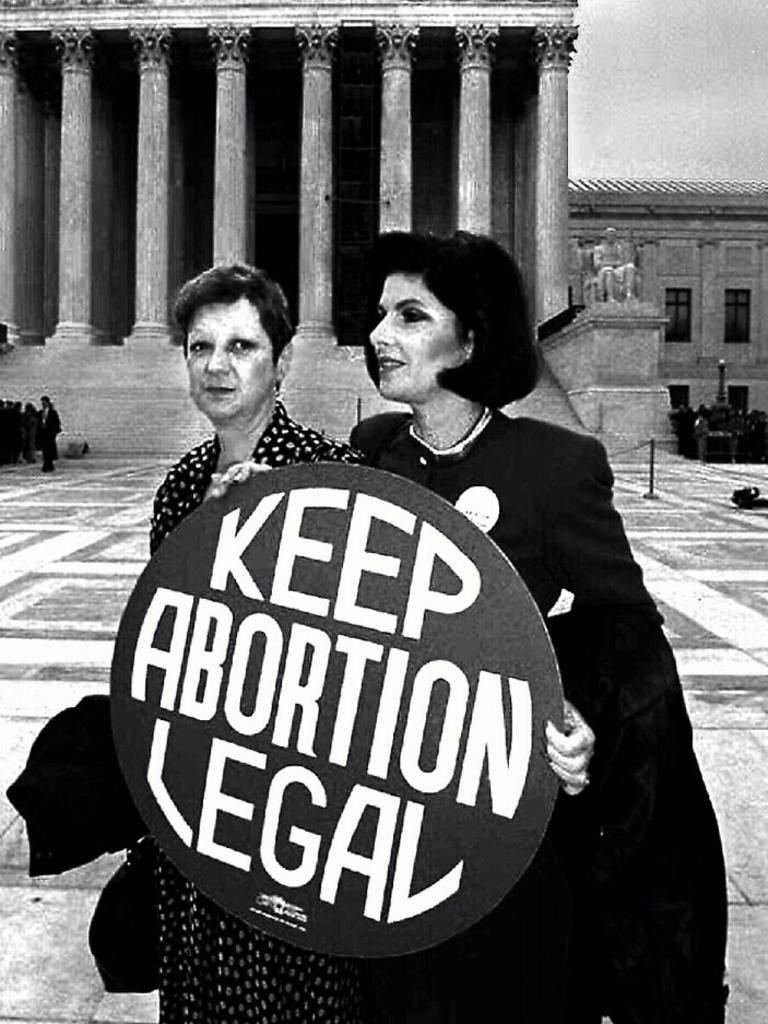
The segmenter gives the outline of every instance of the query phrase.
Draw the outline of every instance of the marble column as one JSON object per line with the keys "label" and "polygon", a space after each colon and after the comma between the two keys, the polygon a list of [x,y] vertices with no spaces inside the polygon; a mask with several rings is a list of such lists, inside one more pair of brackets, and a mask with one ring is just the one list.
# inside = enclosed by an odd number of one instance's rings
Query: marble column
{"label": "marble column", "polygon": [[578,30],[574,27],[555,26],[537,27],[534,36],[535,53],[539,70],[537,132],[536,190],[536,319],[541,322],[562,311],[568,303],[568,72]]}
{"label": "marble column", "polygon": [[60,146],[61,134],[60,103],[60,76],[56,76],[55,84],[49,81],[43,109],[44,119],[44,267],[44,337],[53,335],[58,319],[58,267],[59,233]]}
{"label": "marble column", "polygon": [[16,276],[16,154],[17,132],[17,93],[18,87],[15,33],[9,32],[0,32],[0,322],[6,326],[7,341],[13,343],[17,337],[15,298]]}
{"label": "marble column", "polygon": [[480,25],[456,27],[456,39],[459,51],[460,83],[459,114],[458,191],[457,223],[460,229],[489,234],[491,229],[491,98],[490,87],[492,51],[498,34],[497,28]]}
{"label": "marble column", "polygon": [[760,242],[758,246],[759,271],[760,275],[759,281],[758,302],[759,319],[756,325],[756,361],[764,363],[768,361],[768,243]]}
{"label": "marble column", "polygon": [[318,339],[332,340],[335,336],[332,319],[333,301],[333,236],[332,61],[338,33],[337,27],[313,26],[297,26],[296,35],[302,58],[303,75],[301,137],[299,277],[299,320],[297,335]]}
{"label": "marble column", "polygon": [[664,299],[659,290],[658,265],[658,243],[654,241],[646,241],[641,244],[640,261],[640,282],[639,297],[642,301],[650,303],[663,311],[664,305]]}
{"label": "marble column", "polygon": [[188,276],[185,264],[185,216],[186,206],[184,202],[185,182],[184,123],[183,117],[185,96],[183,89],[173,89],[170,94],[169,107],[169,131],[170,135],[169,170],[169,294],[174,294]]}
{"label": "marble column", "polygon": [[16,184],[16,269],[15,310],[19,344],[38,345],[44,343],[44,237],[45,219],[44,194],[44,102],[22,81],[17,100]]}
{"label": "marble column", "polygon": [[[692,354],[708,360],[716,360],[720,354],[723,341],[724,321],[724,314],[720,312],[722,300],[718,293],[718,269],[720,252],[719,243],[706,239],[700,243],[700,270],[699,279],[701,283],[700,304],[700,322],[698,350]],[[694,303],[696,297],[694,292]]]}
{"label": "marble column", "polygon": [[169,29],[161,27],[148,27],[131,31],[131,38],[137,55],[139,70],[139,113],[136,198],[135,321],[128,340],[148,339],[153,342],[170,340],[171,334],[168,322],[169,170],[169,54],[172,36]]}
{"label": "marble column", "polygon": [[89,29],[67,28],[53,33],[61,58],[62,88],[59,209],[59,294],[58,321],[53,341],[90,341],[93,337],[91,293],[92,271],[91,205],[92,201],[92,81],[93,37]]}
{"label": "marble column", "polygon": [[381,127],[379,225],[379,231],[410,231],[412,226],[412,175],[413,171],[412,142],[412,59],[419,33],[419,28],[393,24],[377,26],[377,38],[381,61]]}
{"label": "marble column", "polygon": [[229,26],[208,28],[208,34],[216,59],[216,110],[214,188],[213,263],[243,262],[246,258],[246,71],[247,52],[250,35],[249,31]]}
{"label": "marble column", "polygon": [[515,126],[514,139],[514,191],[513,198],[514,236],[513,251],[522,268],[527,304],[532,312],[536,306],[536,190],[538,98],[532,84],[522,90],[521,103]]}

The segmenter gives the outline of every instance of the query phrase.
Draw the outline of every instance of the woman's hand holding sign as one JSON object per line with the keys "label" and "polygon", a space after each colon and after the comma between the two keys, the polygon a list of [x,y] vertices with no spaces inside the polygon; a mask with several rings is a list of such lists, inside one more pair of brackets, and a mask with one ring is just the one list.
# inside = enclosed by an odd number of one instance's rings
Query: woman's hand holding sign
{"label": "woman's hand holding sign", "polygon": [[570,701],[564,700],[564,731],[560,731],[550,720],[546,726],[546,752],[551,768],[561,781],[562,787],[568,795],[577,795],[583,791],[589,783],[589,766],[594,752],[595,734],[584,718]]}
{"label": "woman's hand holding sign", "polygon": [[211,483],[206,494],[206,498],[222,498],[229,490],[232,485],[244,483],[258,474],[270,470],[270,466],[258,463],[252,460],[233,463],[222,473],[213,472]]}

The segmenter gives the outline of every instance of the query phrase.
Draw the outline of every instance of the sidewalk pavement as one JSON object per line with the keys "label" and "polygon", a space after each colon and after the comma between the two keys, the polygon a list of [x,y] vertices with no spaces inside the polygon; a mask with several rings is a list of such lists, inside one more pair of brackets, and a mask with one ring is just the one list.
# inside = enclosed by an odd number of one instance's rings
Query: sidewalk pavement
{"label": "sidewalk pavement", "polygon": [[[122,608],[147,557],[147,530],[151,496],[166,467],[162,459],[61,461],[56,474],[41,476],[38,466],[0,467],[0,980],[0,1023],[59,1024],[142,1024],[156,1020],[156,997],[105,995],[87,949],[87,927],[98,892],[121,858],[115,856],[58,877],[29,880],[24,828],[5,798],[5,789],[21,770],[31,743],[47,718],[91,692],[106,692],[112,642]],[[657,500],[647,499],[647,471],[640,462],[616,466],[616,498],[649,587],[662,608],[684,682],[699,757],[719,818],[726,848],[730,904],[729,970],[732,993],[728,1024],[764,1024],[768,1019],[768,582],[768,511],[739,512],[727,500],[735,486],[756,485],[768,494],[768,466],[704,466],[664,456],[657,467]]]}

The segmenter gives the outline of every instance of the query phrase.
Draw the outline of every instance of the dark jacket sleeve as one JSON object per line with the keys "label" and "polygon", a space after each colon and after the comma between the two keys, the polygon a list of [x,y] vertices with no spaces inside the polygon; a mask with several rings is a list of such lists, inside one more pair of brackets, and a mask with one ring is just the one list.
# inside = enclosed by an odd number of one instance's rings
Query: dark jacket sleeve
{"label": "dark jacket sleeve", "polygon": [[362,421],[353,428],[350,437],[350,444],[365,455],[368,464],[376,465],[380,454],[395,434],[409,422],[411,417],[405,413],[382,413]]}
{"label": "dark jacket sleeve", "polygon": [[724,860],[718,826],[693,748],[692,732],[673,655],[661,626],[661,617],[645,587],[612,499],[613,478],[604,450],[594,438],[579,439],[580,458],[575,450],[560,460],[550,491],[559,497],[545,513],[545,553],[554,576],[575,595],[571,613],[547,620],[560,665],[565,692],[587,719],[597,735],[590,771],[591,783],[582,797],[559,803],[552,836],[574,874],[584,913],[592,920],[590,940],[603,1010],[640,1022],[674,1021],[680,1024],[722,1021],[727,908]]}
{"label": "dark jacket sleeve", "polygon": [[621,519],[613,504],[613,476],[603,446],[593,437],[578,437],[578,451],[560,461],[552,488],[555,498],[543,512],[545,527],[545,556],[553,574],[565,588],[574,594],[574,608],[617,606],[642,606],[653,614],[655,605],[643,582],[641,570],[633,558]]}
{"label": "dark jacket sleeve", "polygon": [[590,773],[592,781],[584,796],[564,807],[554,838],[568,859],[574,842],[582,846],[586,906],[594,916],[604,992],[619,1005],[632,1007],[638,1021],[715,1021],[722,1012],[727,916],[725,868],[718,826],[695,755],[692,731],[671,649],[657,621],[638,608],[576,610],[548,621],[567,694],[591,722],[597,737]]}
{"label": "dark jacket sleeve", "polygon": [[127,848],[147,831],[131,799],[117,760],[111,729],[109,699],[105,694],[85,697],[77,706],[62,711],[47,723],[33,743],[25,768],[8,790],[8,799],[25,820],[29,840],[31,876],[55,874],[83,865],[104,854]]}

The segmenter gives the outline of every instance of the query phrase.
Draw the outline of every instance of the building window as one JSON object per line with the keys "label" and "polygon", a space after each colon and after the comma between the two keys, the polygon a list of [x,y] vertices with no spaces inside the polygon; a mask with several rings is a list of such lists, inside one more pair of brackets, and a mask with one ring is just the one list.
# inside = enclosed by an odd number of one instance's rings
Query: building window
{"label": "building window", "polygon": [[689,406],[690,398],[690,389],[689,385],[677,384],[673,384],[668,386],[671,409],[677,409]]}
{"label": "building window", "polygon": [[750,289],[725,289],[725,328],[724,339],[726,343],[748,343],[750,331]]}
{"label": "building window", "polygon": [[728,404],[735,410],[745,413],[749,410],[749,390],[748,386],[740,385],[728,385],[727,392]]}
{"label": "building window", "polygon": [[683,288],[666,288],[665,310],[668,322],[666,327],[665,338],[666,342],[691,342],[691,289]]}

